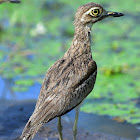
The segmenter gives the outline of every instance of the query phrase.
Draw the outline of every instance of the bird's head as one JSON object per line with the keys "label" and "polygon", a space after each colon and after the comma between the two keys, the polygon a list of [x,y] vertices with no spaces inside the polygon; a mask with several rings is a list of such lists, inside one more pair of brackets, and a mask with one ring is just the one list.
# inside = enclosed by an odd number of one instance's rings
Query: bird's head
{"label": "bird's head", "polygon": [[124,15],[124,14],[116,12],[114,12],[106,11],[101,5],[94,3],[88,3],[86,4],[85,4],[79,7],[75,15],[75,20],[74,22],[75,26],[79,24],[86,25],[88,24],[91,25],[96,22],[108,17],[119,17]]}

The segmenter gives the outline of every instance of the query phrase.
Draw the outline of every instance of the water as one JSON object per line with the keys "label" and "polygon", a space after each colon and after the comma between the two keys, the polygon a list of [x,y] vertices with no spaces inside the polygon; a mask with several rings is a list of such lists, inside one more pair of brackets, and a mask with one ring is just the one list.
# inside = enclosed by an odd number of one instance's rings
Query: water
{"label": "water", "polygon": [[23,92],[15,92],[10,88],[13,86],[12,81],[8,81],[11,79],[6,80],[8,79],[4,79],[0,78],[0,98],[11,100],[13,99],[20,100],[35,99],[37,99],[40,91],[41,85],[37,83],[36,83],[27,90],[29,91]]}
{"label": "water", "polygon": [[[140,138],[140,130],[138,130],[136,125],[134,125],[124,122],[126,123],[119,123],[111,119],[110,117],[106,116],[101,116],[93,114],[88,113],[90,114],[88,114],[83,112],[81,112],[79,116],[79,120],[78,124],[80,128],[81,127],[91,132],[100,132],[109,134],[113,134],[113,135],[122,137],[127,138],[134,140],[136,140],[139,136]],[[71,112],[67,115],[71,114],[70,115],[74,122],[74,112]]]}
{"label": "water", "polygon": [[[111,119],[110,117],[106,116],[101,116],[93,114],[89,114],[81,112],[79,117],[79,121],[78,123],[79,127],[91,132],[100,132],[114,135],[135,140],[139,137],[140,137],[140,130],[138,129],[138,125],[134,125],[126,123],[119,123]],[[0,101],[1,99],[0,107],[2,112],[3,107],[3,103],[1,102],[5,101],[8,102],[13,101],[15,100],[19,102],[24,100],[35,99],[38,97],[41,85],[37,83],[30,87],[28,91],[23,93],[18,92],[14,92],[12,91],[9,83],[11,83],[11,86],[13,86],[12,82],[8,82],[7,82],[8,80],[3,80],[1,77],[0,80]],[[72,121],[74,121],[74,115],[75,115],[74,111],[71,111],[71,112],[67,114]]]}

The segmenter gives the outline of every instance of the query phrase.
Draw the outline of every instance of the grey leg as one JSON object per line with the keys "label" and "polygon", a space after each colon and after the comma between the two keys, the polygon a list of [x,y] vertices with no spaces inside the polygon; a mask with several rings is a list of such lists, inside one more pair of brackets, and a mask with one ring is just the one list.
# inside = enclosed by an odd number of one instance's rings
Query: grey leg
{"label": "grey leg", "polygon": [[59,117],[58,120],[58,125],[57,126],[59,134],[59,140],[63,140],[62,134],[62,130],[61,117]]}
{"label": "grey leg", "polygon": [[76,140],[77,128],[78,118],[79,114],[79,110],[80,106],[76,107],[75,110],[76,111],[75,120],[73,130],[73,140]]}

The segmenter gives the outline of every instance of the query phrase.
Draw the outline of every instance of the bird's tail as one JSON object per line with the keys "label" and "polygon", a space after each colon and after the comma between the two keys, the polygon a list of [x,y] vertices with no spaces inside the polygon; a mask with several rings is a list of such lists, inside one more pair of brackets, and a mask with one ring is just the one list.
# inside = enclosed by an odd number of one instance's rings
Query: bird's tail
{"label": "bird's tail", "polygon": [[33,123],[32,120],[34,119],[30,118],[33,116],[31,116],[24,129],[21,136],[20,136],[19,140],[29,140],[33,139],[34,135],[36,134],[43,124],[44,123]]}

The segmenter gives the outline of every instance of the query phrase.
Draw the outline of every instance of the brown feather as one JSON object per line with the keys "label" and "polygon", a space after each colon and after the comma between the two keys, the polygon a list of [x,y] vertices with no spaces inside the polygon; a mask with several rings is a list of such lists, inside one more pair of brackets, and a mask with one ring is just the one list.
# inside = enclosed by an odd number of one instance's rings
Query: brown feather
{"label": "brown feather", "polygon": [[[75,32],[73,41],[70,48],[68,50],[61,59],[60,59],[53,64],[49,69],[44,79],[40,92],[36,106],[34,111],[28,122],[25,127],[21,136],[21,139],[26,138],[26,140],[28,140],[32,139],[42,125],[56,117],[61,116],[74,108],[81,103],[84,99],[92,90],[94,86],[95,80],[96,82],[97,67],[96,62],[92,59],[91,48],[91,38],[90,36],[91,28],[85,25],[80,24],[75,26]],[[92,7],[95,4],[88,4],[86,5],[85,6],[86,10]],[[79,12],[79,10],[76,14],[76,18],[79,18],[77,17]],[[82,12],[85,12],[85,10],[81,7],[84,11]]]}

